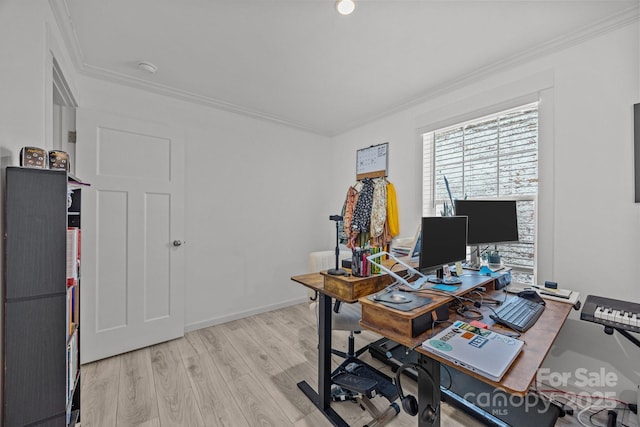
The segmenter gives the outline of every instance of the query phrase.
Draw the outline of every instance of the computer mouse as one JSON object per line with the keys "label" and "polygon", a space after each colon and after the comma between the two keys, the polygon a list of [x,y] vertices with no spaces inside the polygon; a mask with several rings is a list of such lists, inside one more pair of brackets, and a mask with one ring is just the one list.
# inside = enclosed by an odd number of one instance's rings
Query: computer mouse
{"label": "computer mouse", "polygon": [[524,290],[516,294],[520,297],[529,300],[533,302],[539,303],[543,305],[547,305],[546,304],[543,298],[534,290]]}

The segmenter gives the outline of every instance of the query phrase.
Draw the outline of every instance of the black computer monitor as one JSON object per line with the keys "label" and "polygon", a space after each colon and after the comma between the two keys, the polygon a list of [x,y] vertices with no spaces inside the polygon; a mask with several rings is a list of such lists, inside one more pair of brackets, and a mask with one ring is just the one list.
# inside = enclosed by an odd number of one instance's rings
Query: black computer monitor
{"label": "black computer monitor", "polygon": [[474,269],[480,268],[481,264],[481,252],[480,245],[487,244],[493,244],[515,242],[519,241],[516,204],[516,200],[457,200],[454,202],[456,215],[463,215],[468,217],[468,244],[477,246],[471,252],[470,260],[467,267]]}
{"label": "black computer monitor", "polygon": [[469,245],[494,244],[500,243],[515,242],[519,241],[516,205],[516,200],[455,200],[455,215],[468,216],[468,230],[467,241]]}
{"label": "black computer monitor", "polygon": [[452,264],[466,259],[467,237],[467,217],[463,216],[446,216],[444,217],[423,217],[421,231],[421,247],[419,259],[419,268],[421,272],[427,273],[441,268],[446,264]]}

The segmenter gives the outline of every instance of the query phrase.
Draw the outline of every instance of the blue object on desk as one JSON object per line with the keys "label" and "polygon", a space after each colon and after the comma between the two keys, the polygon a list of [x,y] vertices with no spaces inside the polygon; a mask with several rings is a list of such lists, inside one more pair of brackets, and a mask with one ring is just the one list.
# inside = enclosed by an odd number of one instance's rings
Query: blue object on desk
{"label": "blue object on desk", "polygon": [[498,273],[494,273],[491,269],[486,266],[484,266],[479,270],[479,274],[481,275],[485,275],[493,277],[493,276]]}
{"label": "blue object on desk", "polygon": [[457,290],[458,290],[458,286],[452,285],[441,284],[437,284],[437,285],[432,286],[432,289],[435,289],[449,292],[453,292]]}

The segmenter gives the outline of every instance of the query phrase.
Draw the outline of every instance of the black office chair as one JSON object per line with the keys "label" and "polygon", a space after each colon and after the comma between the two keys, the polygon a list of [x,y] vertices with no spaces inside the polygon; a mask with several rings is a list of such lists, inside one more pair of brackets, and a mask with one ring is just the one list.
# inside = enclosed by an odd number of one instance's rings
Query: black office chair
{"label": "black office chair", "polygon": [[[345,304],[339,301],[334,301],[332,309],[332,330],[349,331],[348,346],[346,353],[334,348],[330,349],[332,353],[346,360],[350,358],[356,358],[368,349],[368,344],[355,351],[355,334],[359,334],[361,330],[359,322],[361,318],[361,307],[359,303]],[[316,272],[326,270],[335,266],[335,251],[321,251],[311,253],[309,257],[309,272]],[[310,291],[309,295],[310,299],[310,308],[315,311],[317,319],[318,304],[317,303],[317,293]],[[351,251],[341,251],[339,255],[339,260],[345,259],[351,257]]]}
{"label": "black office chair", "polygon": [[366,351],[370,347],[367,343],[357,350],[355,350],[355,334],[361,334],[360,322],[362,315],[362,309],[360,303],[344,304],[339,301],[333,302],[332,319],[332,330],[340,330],[349,331],[347,353],[333,348],[331,349],[332,353],[345,359],[356,358]]}

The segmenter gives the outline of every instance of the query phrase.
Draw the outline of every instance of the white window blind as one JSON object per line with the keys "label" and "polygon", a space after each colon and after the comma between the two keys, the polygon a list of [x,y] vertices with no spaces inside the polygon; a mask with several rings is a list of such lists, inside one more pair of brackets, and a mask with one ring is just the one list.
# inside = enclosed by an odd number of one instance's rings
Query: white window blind
{"label": "white window blind", "polygon": [[445,215],[445,207],[451,206],[445,183],[446,176],[453,199],[486,199],[497,198],[517,200],[519,235],[520,242],[498,246],[505,263],[524,272],[533,273],[535,266],[535,251],[536,199],[538,188],[538,104],[534,103],[424,134],[423,139],[423,216]]}

